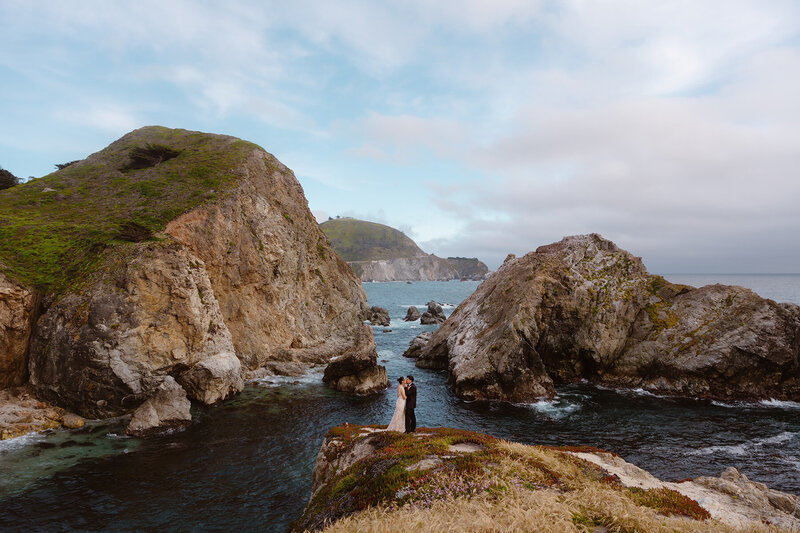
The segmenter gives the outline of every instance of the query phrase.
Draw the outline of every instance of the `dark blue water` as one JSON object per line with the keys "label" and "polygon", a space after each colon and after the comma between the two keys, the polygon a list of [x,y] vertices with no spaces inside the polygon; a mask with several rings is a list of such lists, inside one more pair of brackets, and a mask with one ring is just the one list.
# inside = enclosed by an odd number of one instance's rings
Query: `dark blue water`
{"label": "dark blue water", "polygon": [[[252,384],[242,395],[217,407],[195,410],[195,424],[184,432],[144,441],[121,437],[123,424],[95,424],[83,430],[0,442],[0,531],[147,530],[209,531],[213,530],[282,531],[300,514],[308,497],[311,470],[320,444],[329,427],[343,423],[389,423],[394,406],[394,390],[368,398],[355,398],[330,390],[321,383],[319,371],[293,383],[294,378]],[[584,385],[561,387],[557,400],[527,405],[464,403],[448,393],[446,373],[419,369],[400,355],[414,335],[433,327],[401,322],[408,305],[422,306],[431,299],[455,305],[475,290],[475,282],[375,283],[365,285],[371,304],[389,308],[392,319],[391,333],[375,327],[380,360],[392,377],[413,373],[419,388],[417,416],[420,426],[447,426],[471,429],[522,442],[561,445],[588,444],[610,449],[666,480],[717,474],[733,465],[751,477],[779,489],[800,495],[800,405],[788,403],[718,405],[709,402],[660,398],[636,391],[601,390]],[[800,294],[800,276],[783,279],[784,290],[771,298],[787,301],[780,294]]]}

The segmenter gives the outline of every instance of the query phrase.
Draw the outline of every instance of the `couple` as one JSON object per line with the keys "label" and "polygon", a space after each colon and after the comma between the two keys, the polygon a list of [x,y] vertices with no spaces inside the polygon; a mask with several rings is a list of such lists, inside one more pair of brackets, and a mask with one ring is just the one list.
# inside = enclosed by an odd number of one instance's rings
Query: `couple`
{"label": "couple", "polygon": [[387,431],[393,431],[409,433],[413,433],[416,428],[416,421],[415,412],[417,392],[413,376],[410,375],[404,378],[402,377],[398,378],[397,397],[395,411],[390,423],[387,428]]}

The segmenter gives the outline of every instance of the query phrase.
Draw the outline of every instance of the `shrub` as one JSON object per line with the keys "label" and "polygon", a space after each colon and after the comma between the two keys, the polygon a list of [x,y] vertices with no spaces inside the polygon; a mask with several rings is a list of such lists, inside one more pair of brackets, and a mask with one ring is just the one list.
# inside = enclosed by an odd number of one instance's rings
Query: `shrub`
{"label": "shrub", "polygon": [[20,183],[19,179],[10,172],[0,167],[0,190],[6,189],[14,186]]}
{"label": "shrub", "polygon": [[180,155],[180,150],[176,150],[165,145],[149,143],[142,147],[136,147],[132,149],[129,154],[129,161],[125,166],[121,168],[122,171],[141,169],[152,167]]}
{"label": "shrub", "polygon": [[55,164],[55,167],[59,170],[61,170],[74,164],[80,161],[81,160],[73,160],[68,162],[59,164]]}

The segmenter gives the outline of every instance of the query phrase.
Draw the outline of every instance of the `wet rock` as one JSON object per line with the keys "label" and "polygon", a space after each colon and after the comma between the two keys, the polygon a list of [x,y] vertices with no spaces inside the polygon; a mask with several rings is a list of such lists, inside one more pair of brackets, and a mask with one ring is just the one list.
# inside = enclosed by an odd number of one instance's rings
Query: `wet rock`
{"label": "wet rock", "polygon": [[75,414],[71,413],[66,413],[63,417],[62,421],[62,425],[66,428],[71,429],[79,429],[85,426],[85,420],[81,417]]}
{"label": "wet rock", "polygon": [[402,320],[407,321],[415,321],[420,319],[421,315],[417,307],[416,306],[412,306],[408,308],[405,318]]}
{"label": "wet rock", "polygon": [[390,326],[390,319],[388,310],[384,308],[376,306],[372,306],[369,310],[367,319],[372,325],[385,326]]}
{"label": "wet rock", "polygon": [[404,351],[402,355],[410,358],[417,359],[424,348],[432,336],[432,332],[425,331],[421,333],[413,339],[410,343],[408,348]]}
{"label": "wet rock", "polygon": [[354,344],[355,348],[349,350],[333,359],[324,370],[323,382],[340,391],[363,395],[375,393],[385,390],[389,385],[388,378],[385,367],[377,364],[377,354],[374,348],[374,342],[372,330],[369,326],[364,325]]}
{"label": "wet rock", "polygon": [[420,323],[424,325],[440,324],[447,320],[440,304],[434,301],[430,301],[427,306],[427,311],[422,314],[420,318]]}
{"label": "wet rock", "polygon": [[191,417],[190,410],[191,404],[187,397],[186,392],[171,376],[166,376],[161,384],[157,387],[152,395],[135,411],[126,431],[128,435],[139,437],[145,437],[164,432],[168,430],[188,427],[191,423]]}

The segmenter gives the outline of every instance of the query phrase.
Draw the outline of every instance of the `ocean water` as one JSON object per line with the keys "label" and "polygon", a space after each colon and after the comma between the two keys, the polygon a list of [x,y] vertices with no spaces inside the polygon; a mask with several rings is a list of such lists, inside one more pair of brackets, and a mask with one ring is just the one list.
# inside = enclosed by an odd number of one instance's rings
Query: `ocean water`
{"label": "ocean water", "polygon": [[[329,427],[346,422],[362,424],[389,423],[394,407],[394,390],[367,398],[353,398],[322,385],[320,370],[304,376],[251,383],[240,396],[213,408],[195,408],[195,424],[187,430],[148,440],[125,438],[123,423],[91,424],[85,428],[0,442],[0,531],[185,530],[285,531],[307,502],[313,465],[322,440]],[[389,309],[393,325],[374,329],[381,363],[386,366],[391,379],[413,373],[419,389],[417,416],[420,427],[444,426],[465,428],[531,444],[592,445],[612,450],[665,480],[718,474],[730,465],[768,486],[800,495],[800,404],[774,401],[732,404],[658,397],[641,390],[623,391],[600,389],[583,384],[560,387],[557,399],[521,405],[460,401],[449,394],[446,372],[419,369],[401,355],[414,335],[436,327],[402,322],[409,305],[423,308],[430,299],[445,303],[446,315],[475,289],[477,282],[365,283],[370,303]],[[672,281],[700,285],[717,281],[748,286],[773,300],[800,303],[800,276],[665,276]]]}

